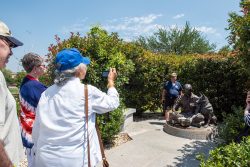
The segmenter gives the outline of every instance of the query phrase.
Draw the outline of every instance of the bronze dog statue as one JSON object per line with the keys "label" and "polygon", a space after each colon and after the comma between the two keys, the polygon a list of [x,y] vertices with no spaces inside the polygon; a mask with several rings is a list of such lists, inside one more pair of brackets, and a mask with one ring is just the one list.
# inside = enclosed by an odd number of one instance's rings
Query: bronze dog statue
{"label": "bronze dog statue", "polygon": [[210,125],[210,123],[217,124],[217,119],[215,115],[214,114],[213,108],[207,97],[203,94],[202,93],[200,97],[197,101],[197,108],[196,113],[201,113],[204,117],[204,122],[205,122],[203,126],[206,127]]}

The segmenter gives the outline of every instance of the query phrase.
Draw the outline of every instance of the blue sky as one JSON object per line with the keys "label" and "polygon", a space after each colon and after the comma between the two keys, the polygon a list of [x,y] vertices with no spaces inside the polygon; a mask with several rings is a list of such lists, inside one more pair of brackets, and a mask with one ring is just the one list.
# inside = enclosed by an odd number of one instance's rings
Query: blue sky
{"label": "blue sky", "polygon": [[224,29],[228,26],[227,19],[229,18],[228,13],[233,11],[240,12],[239,4],[239,0],[150,0],[75,0],[12,0],[1,2],[1,9],[0,20],[4,21],[11,30],[13,35],[24,43],[24,46],[13,49],[14,54],[10,59],[7,68],[15,72],[22,70],[20,60],[26,52],[35,52],[43,56],[48,53],[48,46],[55,42],[54,36],[57,34],[62,39],[68,38],[70,32],[80,32],[80,34],[85,35],[93,25],[100,25],[110,32],[117,32],[125,40],[132,40],[141,35],[146,36],[150,35],[159,28],[163,27],[167,28],[177,26],[182,28],[186,21],[190,22],[191,26],[201,31],[211,43],[215,43],[218,49],[227,44],[226,38],[229,32]]}

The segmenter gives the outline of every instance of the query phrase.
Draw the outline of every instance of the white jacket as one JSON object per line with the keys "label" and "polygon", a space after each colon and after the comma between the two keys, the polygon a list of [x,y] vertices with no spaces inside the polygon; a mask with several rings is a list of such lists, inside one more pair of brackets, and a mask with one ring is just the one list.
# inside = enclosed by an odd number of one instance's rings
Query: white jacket
{"label": "white jacket", "polygon": [[[54,84],[45,91],[41,96],[37,109],[36,117],[32,133],[34,143],[35,161],[35,167],[87,167],[87,139],[85,115],[85,103],[84,84],[81,83],[79,78],[74,77],[61,87]],[[88,90],[89,118],[88,125],[90,145],[91,162],[91,166],[95,166],[101,159],[101,153],[97,133],[95,127],[96,113],[101,114],[116,109],[119,105],[119,95],[115,88],[109,88],[107,94],[101,91],[94,86],[88,85]]]}
{"label": "white jacket", "polygon": [[17,116],[16,103],[16,102],[14,98],[11,94],[7,87],[5,79],[1,71],[0,72],[0,139],[4,141],[5,146],[4,147],[10,159],[15,166],[18,166],[19,163],[22,158],[24,158],[24,152],[22,144],[21,137],[20,129]]}

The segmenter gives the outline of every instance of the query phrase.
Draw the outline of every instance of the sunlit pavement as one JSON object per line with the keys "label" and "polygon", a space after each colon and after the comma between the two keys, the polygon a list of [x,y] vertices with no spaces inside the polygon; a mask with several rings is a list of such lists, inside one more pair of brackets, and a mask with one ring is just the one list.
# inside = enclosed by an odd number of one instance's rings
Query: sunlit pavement
{"label": "sunlit pavement", "polygon": [[215,143],[203,140],[192,140],[173,136],[163,132],[163,126],[165,122],[164,120],[153,119],[155,120],[149,120],[137,122],[134,122],[127,127],[126,132],[134,139],[121,145],[106,151],[106,155],[109,161],[111,167],[194,167],[199,166],[199,161],[195,159],[197,153],[203,153],[208,154],[209,150],[215,147]]}

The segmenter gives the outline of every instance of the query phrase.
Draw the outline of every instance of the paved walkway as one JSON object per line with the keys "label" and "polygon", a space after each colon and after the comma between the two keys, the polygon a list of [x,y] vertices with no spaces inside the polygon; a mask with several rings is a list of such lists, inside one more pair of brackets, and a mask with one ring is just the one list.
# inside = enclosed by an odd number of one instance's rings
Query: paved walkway
{"label": "paved walkway", "polygon": [[195,167],[199,166],[199,161],[197,161],[195,157],[197,153],[202,152],[208,154],[209,150],[213,148],[215,144],[211,142],[203,140],[193,140],[181,138],[169,135],[163,131],[164,120],[153,119],[155,120],[149,120],[137,122],[134,122],[126,128],[126,132],[134,139],[130,141],[114,148],[106,151],[106,155],[109,161],[111,167]]}

